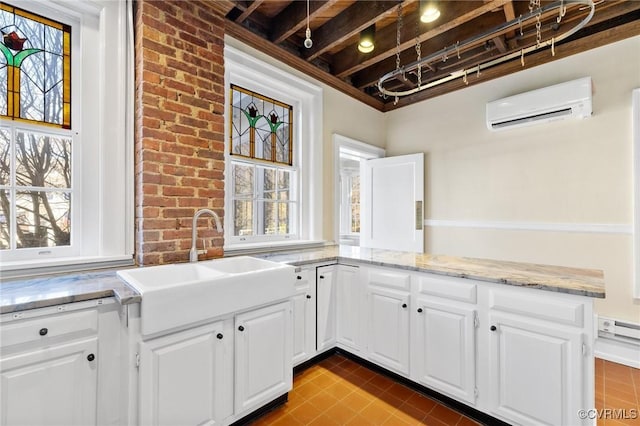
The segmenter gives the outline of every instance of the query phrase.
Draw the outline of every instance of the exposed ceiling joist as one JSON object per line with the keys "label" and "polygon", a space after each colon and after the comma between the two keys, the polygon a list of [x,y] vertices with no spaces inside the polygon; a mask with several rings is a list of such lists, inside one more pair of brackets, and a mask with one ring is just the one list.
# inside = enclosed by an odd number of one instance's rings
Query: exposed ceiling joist
{"label": "exposed ceiling joist", "polygon": [[[275,17],[273,19],[274,23],[270,38],[273,43],[279,44],[306,26],[307,12],[307,6],[306,1],[293,1]],[[338,0],[330,0],[326,1],[309,1],[309,19],[313,20],[315,16],[321,14],[327,9],[335,4]]]}
{"label": "exposed ceiling joist", "polygon": [[247,8],[237,17],[235,21],[238,23],[242,23],[246,19],[257,9],[264,0],[254,0],[249,3],[249,4]]}

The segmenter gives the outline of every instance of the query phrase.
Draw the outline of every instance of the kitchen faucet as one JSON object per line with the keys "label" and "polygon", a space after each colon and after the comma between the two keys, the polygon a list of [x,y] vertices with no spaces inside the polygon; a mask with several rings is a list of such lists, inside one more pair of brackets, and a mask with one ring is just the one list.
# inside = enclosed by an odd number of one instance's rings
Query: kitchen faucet
{"label": "kitchen faucet", "polygon": [[191,248],[189,254],[189,258],[190,262],[198,262],[198,252],[196,246],[197,222],[198,218],[203,214],[208,214],[213,217],[216,225],[217,230],[220,234],[223,229],[219,218],[217,214],[213,211],[209,209],[200,209],[194,214],[192,222],[192,243]]}

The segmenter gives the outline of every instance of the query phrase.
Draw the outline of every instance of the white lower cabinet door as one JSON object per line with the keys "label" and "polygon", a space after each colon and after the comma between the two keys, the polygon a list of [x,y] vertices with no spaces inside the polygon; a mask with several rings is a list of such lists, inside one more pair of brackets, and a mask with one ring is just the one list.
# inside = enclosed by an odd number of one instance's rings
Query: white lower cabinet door
{"label": "white lower cabinet door", "polygon": [[367,292],[368,316],[368,337],[367,341],[368,355],[371,361],[405,375],[409,374],[409,293],[402,291],[369,286]]}
{"label": "white lower cabinet door", "polygon": [[364,293],[359,278],[359,271],[358,267],[342,265],[338,265],[336,284],[336,341],[352,350],[357,354],[361,349],[361,305]]}
{"label": "white lower cabinet door", "polygon": [[412,343],[412,370],[415,365],[415,376],[420,383],[471,404],[475,404],[476,368],[475,309],[456,304],[445,302],[435,302],[425,298],[419,298],[416,307],[416,337]]}
{"label": "white lower cabinet door", "polygon": [[293,364],[296,365],[312,357],[315,352],[316,338],[315,314],[316,308],[315,285],[311,285],[309,278],[309,271],[305,270],[297,274],[295,293],[291,300],[293,312]]}
{"label": "white lower cabinet door", "polygon": [[337,265],[318,267],[316,273],[316,307],[317,311],[316,316],[316,348],[318,352],[334,347],[336,342],[336,293]]}
{"label": "white lower cabinet door", "polygon": [[491,313],[489,331],[491,336],[490,365],[492,412],[514,423],[525,425],[575,425],[584,423],[578,416],[578,410],[583,408],[582,381],[583,362],[582,347],[582,333],[578,330],[574,330],[529,318],[517,318]]}
{"label": "white lower cabinet door", "polygon": [[235,323],[236,329],[235,350],[235,409],[236,415],[249,412],[267,403],[289,391],[292,387],[292,345],[291,312],[290,302],[285,302],[241,314],[236,316]]}
{"label": "white lower cabinet door", "polygon": [[233,386],[233,333],[231,321],[222,321],[146,341],[140,344],[139,391],[140,398],[139,421],[141,425],[212,425],[221,424],[222,420],[233,414],[232,396]]}
{"label": "white lower cabinet door", "polygon": [[97,370],[97,337],[53,345],[13,355],[2,355],[0,362],[1,393],[0,424],[5,425],[74,425],[83,426],[96,424]]}

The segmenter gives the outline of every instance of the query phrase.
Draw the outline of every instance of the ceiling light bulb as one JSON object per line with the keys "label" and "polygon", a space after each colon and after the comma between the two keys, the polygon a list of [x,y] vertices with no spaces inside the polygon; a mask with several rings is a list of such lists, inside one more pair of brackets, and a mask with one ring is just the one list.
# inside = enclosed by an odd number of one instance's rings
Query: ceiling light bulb
{"label": "ceiling light bulb", "polygon": [[306,38],[304,42],[304,46],[308,49],[312,47],[313,43],[311,39],[311,31],[308,27],[306,30],[306,35],[305,33]]}
{"label": "ceiling light bulb", "polygon": [[359,43],[357,47],[360,52],[365,53],[369,53],[373,51],[375,47],[374,43],[375,31],[375,25],[371,25],[371,26],[360,32]]}
{"label": "ceiling light bulb", "polygon": [[426,5],[421,15],[420,20],[421,22],[426,23],[432,22],[438,19],[440,15],[440,11],[433,5]]}

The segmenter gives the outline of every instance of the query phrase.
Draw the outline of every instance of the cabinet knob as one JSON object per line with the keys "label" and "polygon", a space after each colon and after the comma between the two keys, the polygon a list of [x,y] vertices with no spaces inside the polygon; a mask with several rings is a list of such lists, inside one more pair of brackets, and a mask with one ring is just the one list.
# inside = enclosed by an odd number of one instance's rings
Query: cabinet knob
{"label": "cabinet knob", "polygon": [[41,328],[39,331],[39,335],[42,336],[43,336],[47,335],[48,331],[48,329],[46,328]]}
{"label": "cabinet knob", "polygon": [[95,357],[95,355],[91,353],[91,355],[90,353],[87,357],[87,360],[91,362],[92,361],[94,361]]}
{"label": "cabinet knob", "polygon": [[407,308],[407,304],[405,303],[403,303],[402,306],[402,308]]}
{"label": "cabinet knob", "polygon": [[306,295],[307,300],[308,299],[311,299],[311,295]]}
{"label": "cabinet knob", "polygon": [[322,275],[319,276],[320,279],[324,279],[325,277]]}
{"label": "cabinet knob", "polygon": [[497,329],[498,328],[494,325],[493,324],[490,328],[491,331],[496,331]]}
{"label": "cabinet knob", "polygon": [[243,327],[242,325],[238,327],[238,330],[242,332],[243,331],[245,330],[244,325]]}
{"label": "cabinet knob", "polygon": [[219,333],[216,335],[217,339],[223,339],[223,337],[224,337],[222,333]]}
{"label": "cabinet knob", "polygon": [[422,313],[423,311],[423,309],[422,308],[418,308],[417,311],[418,313]]}
{"label": "cabinet knob", "polygon": [[299,274],[297,277],[298,280],[301,280],[302,278]]}

